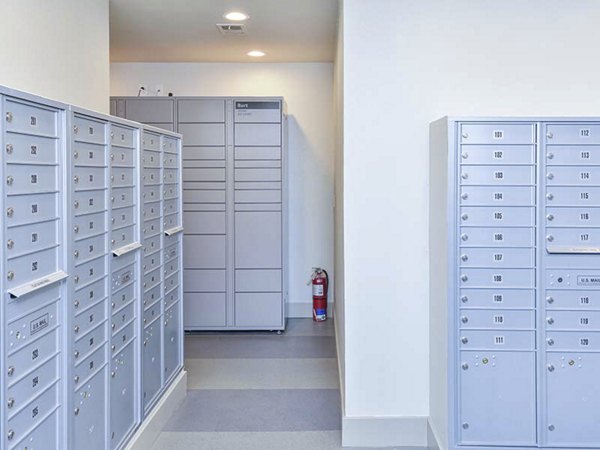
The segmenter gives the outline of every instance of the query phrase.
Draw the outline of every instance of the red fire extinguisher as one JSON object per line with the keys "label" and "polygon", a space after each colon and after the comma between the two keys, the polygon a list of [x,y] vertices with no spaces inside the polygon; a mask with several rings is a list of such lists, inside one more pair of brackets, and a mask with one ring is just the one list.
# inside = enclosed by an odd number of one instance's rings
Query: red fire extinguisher
{"label": "red fire extinguisher", "polygon": [[313,268],[313,272],[311,276],[311,280],[308,282],[312,284],[313,310],[313,321],[318,322],[327,321],[327,297],[329,282],[329,278],[327,273],[324,269],[316,267],[317,268]]}

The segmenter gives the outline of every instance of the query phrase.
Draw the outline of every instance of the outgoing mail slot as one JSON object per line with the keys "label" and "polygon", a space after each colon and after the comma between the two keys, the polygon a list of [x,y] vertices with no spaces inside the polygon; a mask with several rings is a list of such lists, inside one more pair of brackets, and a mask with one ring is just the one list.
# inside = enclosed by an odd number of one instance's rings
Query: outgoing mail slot
{"label": "outgoing mail slot", "polygon": [[178,170],[176,169],[166,169],[166,167],[163,171],[163,175],[164,183],[177,183],[179,180]]}
{"label": "outgoing mail slot", "polygon": [[135,190],[131,187],[124,188],[118,188],[112,189],[111,194],[111,205],[113,209],[116,208],[130,207],[135,204],[134,200],[135,194],[134,196]]}
{"label": "outgoing mail slot", "polygon": [[156,235],[156,236],[144,240],[143,245],[143,251],[145,255],[147,255],[159,250],[160,248],[160,242],[161,237],[160,235]]}
{"label": "outgoing mail slot", "polygon": [[167,248],[170,247],[175,244],[180,242],[180,237],[183,236],[179,233],[175,233],[177,234],[169,235],[165,235],[163,238],[163,248]]}
{"label": "outgoing mail slot", "polygon": [[73,185],[76,191],[88,189],[103,189],[106,185],[106,169],[102,168],[88,167],[83,166],[73,168]]}
{"label": "outgoing mail slot", "polygon": [[122,229],[124,227],[132,226],[135,221],[135,210],[132,206],[132,208],[122,208],[117,211],[113,211],[111,222],[111,230],[113,231]]}
{"label": "outgoing mail slot", "polygon": [[145,222],[144,221],[142,232],[143,236],[146,241],[149,237],[154,236],[160,233],[161,232],[161,228],[160,219],[156,219],[152,220],[149,220]]}
{"label": "outgoing mail slot", "polygon": [[41,250],[57,244],[58,243],[57,228],[58,221],[54,221],[46,222],[11,228],[7,229],[6,250],[7,259],[10,259],[16,256]]}
{"label": "outgoing mail slot", "polygon": [[105,364],[105,351],[104,347],[100,347],[93,353],[88,356],[82,355],[75,361],[74,378],[79,380],[78,387],[87,381],[93,374]]}
{"label": "outgoing mail slot", "polygon": [[169,200],[165,200],[163,203],[163,208],[164,214],[171,214],[179,212],[179,204],[177,200],[176,199],[173,199]]}
{"label": "outgoing mail slot", "polygon": [[58,314],[57,303],[55,302],[33,312],[26,316],[6,326],[7,350],[10,353],[16,351],[29,343],[32,339],[36,339],[49,331],[58,325]]}
{"label": "outgoing mail slot", "polygon": [[525,330],[533,330],[535,327],[535,312],[526,310],[482,310],[460,309],[459,325],[461,329],[502,329]]}
{"label": "outgoing mail slot", "polygon": [[156,302],[158,302],[161,298],[162,293],[161,292],[161,286],[157,285],[144,293],[143,296],[143,305],[144,309],[148,308]]}
{"label": "outgoing mail slot", "polygon": [[161,205],[160,201],[151,203],[147,203],[143,205],[143,210],[142,214],[144,221],[155,219],[160,217],[161,213]]}
{"label": "outgoing mail slot", "polygon": [[167,136],[163,136],[163,151],[169,153],[173,153],[177,154],[179,149],[178,148],[178,140],[174,138]]}
{"label": "outgoing mail slot", "polygon": [[129,344],[131,340],[135,337],[135,327],[134,329],[135,321],[131,321],[127,326],[121,328],[121,330],[113,335],[111,339],[110,355],[112,357],[118,354],[125,346]]}
{"label": "outgoing mail slot", "polygon": [[565,166],[574,165],[587,166],[600,165],[600,146],[548,146],[546,153],[546,166]]}
{"label": "outgoing mail slot", "polygon": [[8,298],[5,304],[5,321],[10,322],[25,315],[30,314],[51,302],[59,302],[61,297],[61,288],[60,283],[55,283],[30,293],[28,295],[17,298]]}
{"label": "outgoing mail slot", "polygon": [[496,165],[500,164],[531,165],[535,163],[534,152],[534,147],[530,145],[514,145],[510,146],[494,145],[470,145],[461,148],[461,165]]}
{"label": "outgoing mail slot", "polygon": [[600,206],[600,187],[549,187],[547,188],[546,199],[546,206]]}
{"label": "outgoing mail slot", "polygon": [[135,284],[132,282],[112,293],[111,300],[111,313],[114,314],[118,312],[122,307],[135,299]]}
{"label": "outgoing mail slot", "polygon": [[145,150],[150,150],[159,151],[160,149],[160,136],[156,134],[145,132],[144,131],[142,142],[144,151]]}
{"label": "outgoing mail slot", "polygon": [[545,294],[546,310],[561,309],[567,309],[600,310],[600,291],[586,290],[547,290]]}
{"label": "outgoing mail slot", "polygon": [[111,167],[133,167],[135,159],[134,154],[134,150],[130,149],[120,148],[112,148],[110,157]]}
{"label": "outgoing mail slot", "polygon": [[106,150],[105,146],[78,142],[72,144],[73,151],[72,154],[73,162],[76,167],[85,166],[106,166]]}
{"label": "outgoing mail slot", "polygon": [[461,350],[520,350],[533,351],[536,349],[535,340],[535,331],[511,331],[507,330],[495,331],[461,330],[459,334],[459,342]]}
{"label": "outgoing mail slot", "polygon": [[159,151],[154,151],[144,150],[142,158],[143,162],[143,168],[160,168],[161,155]]}
{"label": "outgoing mail slot", "polygon": [[506,186],[510,185],[521,186],[530,186],[534,185],[535,179],[534,166],[463,166],[459,175],[461,185],[491,185]]}
{"label": "outgoing mail slot", "polygon": [[111,282],[112,290],[115,290],[128,284],[135,279],[135,266],[131,265],[133,266],[128,266],[120,269],[113,272],[111,276]]}
{"label": "outgoing mail slot", "polygon": [[113,331],[113,336],[123,330],[121,329],[129,323],[135,316],[134,304],[133,302],[122,308],[117,312],[113,313],[112,318],[112,322],[111,326]]}
{"label": "outgoing mail slot", "polygon": [[534,126],[531,124],[512,124],[500,123],[492,124],[488,123],[484,124],[464,123],[460,124],[461,134],[461,143],[466,144],[532,144],[535,142],[534,135]]}
{"label": "outgoing mail slot", "polygon": [[135,229],[133,225],[129,227],[122,228],[111,233],[111,249],[113,250],[135,242]]}
{"label": "outgoing mail slot", "polygon": [[600,332],[572,331],[547,331],[544,346],[548,351],[592,351],[596,352],[600,351]]}
{"label": "outgoing mail slot", "polygon": [[534,228],[461,228],[460,238],[460,245],[464,247],[475,247],[479,246],[486,247],[534,247]]}
{"label": "outgoing mail slot", "polygon": [[462,307],[469,308],[494,308],[517,309],[533,309],[535,305],[535,291],[532,289],[470,289],[461,289],[459,297]]}
{"label": "outgoing mail slot", "polygon": [[55,164],[58,162],[57,153],[57,140],[43,137],[18,134],[7,134],[5,137],[5,159],[7,163],[36,164]]}
{"label": "outgoing mail slot", "polygon": [[100,257],[99,258],[75,267],[73,271],[73,275],[72,279],[76,289],[81,286],[84,286],[106,275],[105,257]]}
{"label": "outgoing mail slot", "polygon": [[58,248],[54,247],[42,251],[14,258],[6,262],[6,288],[12,288],[44,277],[60,270],[58,266]]}
{"label": "outgoing mail slot", "polygon": [[248,168],[246,169],[235,169],[235,181],[239,182],[272,181],[281,181],[281,168]]}
{"label": "outgoing mail slot", "polygon": [[[33,430],[50,414],[59,407],[60,401],[59,388],[58,384],[54,384],[53,386],[42,393],[30,403],[9,419],[7,423],[7,430],[12,430],[13,432],[11,441],[17,442],[26,437],[29,432]],[[13,449],[24,447],[12,447]],[[43,445],[38,448],[44,448]]]}
{"label": "outgoing mail slot", "polygon": [[161,256],[160,252],[156,252],[151,254],[144,257],[142,269],[143,269],[143,273],[148,273],[152,271],[158,267],[161,263]]}
{"label": "outgoing mail slot", "polygon": [[586,247],[596,248],[600,247],[600,228],[548,228],[546,238],[547,247],[550,251],[553,248],[588,248]]}
{"label": "outgoing mail slot", "polygon": [[74,308],[77,314],[98,301],[106,297],[106,281],[104,278],[94,283],[75,291],[73,303]]}
{"label": "outgoing mail slot", "polygon": [[179,285],[179,273],[177,272],[173,273],[166,278],[165,277],[164,284],[164,292],[168,292],[175,288]]}
{"label": "outgoing mail slot", "polygon": [[581,330],[600,331],[600,311],[548,311],[546,319],[546,330],[555,330],[568,331]]}
{"label": "outgoing mail slot", "polygon": [[11,386],[25,374],[35,367],[40,365],[44,361],[58,353],[58,332],[56,329],[30,343],[16,352],[9,355],[6,360],[7,375],[6,380],[9,386]]}
{"label": "outgoing mail slot", "polygon": [[144,327],[151,325],[154,321],[160,317],[161,313],[161,302],[155,302],[148,308],[144,312],[143,319],[143,323]]}
{"label": "outgoing mail slot", "polygon": [[160,169],[149,169],[145,168],[147,169],[143,169],[142,181],[145,186],[148,185],[152,185],[161,184],[162,180],[161,179],[160,173]]}
{"label": "outgoing mail slot", "polygon": [[[137,251],[129,251],[124,253],[117,257],[113,257],[111,260],[111,270],[113,274],[123,270],[130,266],[134,265],[136,263],[137,255]],[[133,278],[136,279],[135,275]]]}
{"label": "outgoing mail slot", "polygon": [[73,136],[75,141],[80,141],[92,143],[103,144],[105,143],[105,135],[106,123],[90,120],[74,114],[73,121]]}
{"label": "outgoing mail slot", "polygon": [[460,284],[464,287],[489,287],[526,288],[531,288],[535,286],[535,271],[532,269],[461,269],[460,274]]}
{"label": "outgoing mail slot", "polygon": [[600,126],[591,124],[580,123],[578,124],[550,124],[546,125],[546,141],[548,145],[579,144],[600,144]]}
{"label": "outgoing mail slot", "polygon": [[596,269],[546,269],[546,286],[552,286],[553,289],[578,289],[595,290],[600,289],[600,270]]}
{"label": "outgoing mail slot", "polygon": [[134,148],[134,129],[126,128],[111,124],[111,144],[114,146],[132,148]]}
{"label": "outgoing mail slot", "polygon": [[174,287],[176,288],[170,290],[170,291],[165,293],[164,299],[165,309],[170,307],[172,305],[179,300],[180,296],[179,291],[179,286]]}
{"label": "outgoing mail slot", "polygon": [[33,196],[25,196],[17,198],[7,198],[5,202],[5,214],[6,222],[8,227],[24,224],[36,222],[46,221],[57,217],[57,194],[52,193],[50,194],[41,194]]}
{"label": "outgoing mail slot", "polygon": [[512,268],[533,268],[535,265],[535,258],[534,249],[522,248],[463,248],[459,253],[459,262],[462,267],[477,267],[484,268],[489,267]]}
{"label": "outgoing mail slot", "polygon": [[144,203],[155,202],[160,200],[160,192],[161,186],[159,185],[153,185],[149,186],[144,187],[142,196]]}
{"label": "outgoing mail slot", "polygon": [[161,273],[160,269],[157,269],[145,275],[144,274],[142,286],[144,291],[148,290],[160,283],[161,279]]}
{"label": "outgoing mail slot", "polygon": [[59,361],[58,357],[54,357],[33,371],[9,388],[8,387],[7,398],[13,399],[7,410],[8,416],[11,417],[25,405],[26,405],[52,385],[58,380],[59,372]]}
{"label": "outgoing mail slot", "polygon": [[94,214],[75,216],[73,220],[73,233],[76,241],[105,232],[106,228],[106,213],[104,212]]}
{"label": "outgoing mail slot", "polygon": [[100,190],[96,191],[89,191],[75,192],[73,196],[73,207],[75,215],[88,214],[104,211],[106,210],[106,190]]}
{"label": "outgoing mail slot", "polygon": [[106,394],[106,370],[102,370],[86,383],[80,383],[80,388],[74,395],[73,400],[73,404],[69,411],[77,411],[73,418],[73,449],[104,449],[107,435],[106,431],[105,408],[98,405],[98,399],[104,399]]}
{"label": "outgoing mail slot", "polygon": [[101,301],[94,306],[84,311],[78,313],[78,314],[73,321],[74,324],[73,329],[73,335],[76,341],[86,338],[86,334],[93,328],[100,323],[106,321],[106,305],[105,301]]}
{"label": "outgoing mail slot", "polygon": [[600,167],[581,166],[579,167],[549,167],[546,172],[546,185],[551,186],[600,186]]}
{"label": "outgoing mail slot", "polygon": [[6,180],[6,195],[25,194],[31,194],[58,191],[59,187],[57,183],[56,166],[24,165],[7,165],[5,170]]}
{"label": "outgoing mail slot", "polygon": [[[546,225],[548,228],[553,227],[591,227],[600,223],[600,208],[588,207],[571,208],[546,208]],[[549,233],[552,230],[548,229]]]}
{"label": "outgoing mail slot", "polygon": [[57,122],[58,124],[57,110],[20,102],[11,99],[7,99],[5,105],[5,114],[6,116],[5,125],[7,132],[13,132],[36,135],[57,136],[58,132]]}
{"label": "outgoing mail slot", "polygon": [[491,227],[502,226],[531,227],[535,225],[535,208],[531,207],[462,207],[460,211],[461,226],[493,226]]}
{"label": "outgoing mail slot", "polygon": [[78,241],[73,245],[73,256],[76,266],[102,255],[106,253],[106,233],[98,236]]}
{"label": "outgoing mail slot", "polygon": [[112,170],[111,175],[111,185],[114,187],[132,186],[135,184],[135,180],[134,169],[122,168]]}
{"label": "outgoing mail slot", "polygon": [[164,217],[163,221],[164,229],[167,230],[176,227],[180,225],[179,216],[179,214],[172,214]]}
{"label": "outgoing mail slot", "polygon": [[163,164],[164,167],[170,169],[177,169],[179,160],[177,155],[172,153],[164,153]]}

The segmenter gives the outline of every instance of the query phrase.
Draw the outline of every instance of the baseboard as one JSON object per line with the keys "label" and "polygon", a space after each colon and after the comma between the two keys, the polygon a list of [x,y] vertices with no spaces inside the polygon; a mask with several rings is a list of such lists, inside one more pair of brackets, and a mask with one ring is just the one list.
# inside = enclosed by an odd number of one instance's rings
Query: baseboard
{"label": "baseboard", "polygon": [[342,447],[392,447],[404,450],[428,450],[428,417],[342,417]]}
{"label": "baseboard", "polygon": [[441,447],[439,442],[431,425],[430,421],[428,421],[427,428],[427,439],[428,447],[427,445],[428,450],[441,450]]}
{"label": "baseboard", "polygon": [[[289,302],[286,304],[287,318],[312,318],[312,302]],[[328,308],[327,310],[328,318],[333,318],[333,303],[328,303]]]}
{"label": "baseboard", "polygon": [[148,450],[153,446],[170,417],[179,407],[185,398],[187,390],[187,373],[184,369],[174,380],[161,399],[156,405],[140,427],[133,436],[131,440],[125,448],[125,450]]}
{"label": "baseboard", "polygon": [[344,369],[342,365],[344,356],[340,351],[340,342],[338,321],[334,319],[334,330],[336,350],[338,369],[339,385],[341,405],[341,416],[344,417],[345,415],[345,382],[344,375],[345,377]]}

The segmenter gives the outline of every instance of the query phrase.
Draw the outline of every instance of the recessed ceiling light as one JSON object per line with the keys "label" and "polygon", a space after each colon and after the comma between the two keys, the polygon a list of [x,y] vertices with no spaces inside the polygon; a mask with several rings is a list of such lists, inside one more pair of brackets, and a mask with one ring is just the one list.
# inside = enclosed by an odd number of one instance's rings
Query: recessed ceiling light
{"label": "recessed ceiling light", "polygon": [[235,21],[243,21],[248,19],[249,17],[248,15],[242,12],[234,11],[224,14],[224,18],[228,20]]}
{"label": "recessed ceiling light", "polygon": [[259,50],[253,50],[249,52],[248,51],[247,55],[253,57],[260,57],[265,56],[265,53]]}

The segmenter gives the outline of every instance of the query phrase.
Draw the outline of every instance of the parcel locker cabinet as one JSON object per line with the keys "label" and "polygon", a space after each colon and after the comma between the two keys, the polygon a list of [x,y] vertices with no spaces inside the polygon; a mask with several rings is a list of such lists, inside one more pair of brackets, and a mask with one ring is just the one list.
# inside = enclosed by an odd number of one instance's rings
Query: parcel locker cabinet
{"label": "parcel locker cabinet", "polygon": [[112,97],[110,101],[110,110],[111,115],[146,124],[168,131],[174,131],[175,119],[175,102],[173,98],[165,97]]}
{"label": "parcel locker cabinet", "polygon": [[600,186],[596,172],[600,165],[595,153],[600,147],[600,119],[442,119],[431,126],[430,269],[431,274],[432,398],[441,406],[440,397],[447,395],[448,407],[432,411],[433,427],[448,438],[448,448],[600,448],[600,412],[594,407],[600,400],[598,379],[592,375],[600,368],[600,239],[599,200],[595,192]]}
{"label": "parcel locker cabinet", "polygon": [[2,448],[44,447],[63,448],[65,443],[61,430],[64,424],[61,407],[64,391],[61,374],[64,361],[61,332],[66,322],[62,306],[67,296],[65,281],[68,271],[64,229],[66,224],[63,213],[66,181],[63,172],[66,143],[66,106],[5,89],[0,87],[2,148],[2,200],[3,217],[1,229],[3,248],[0,264],[3,275],[0,282],[3,298],[0,308],[1,382],[0,400]]}

